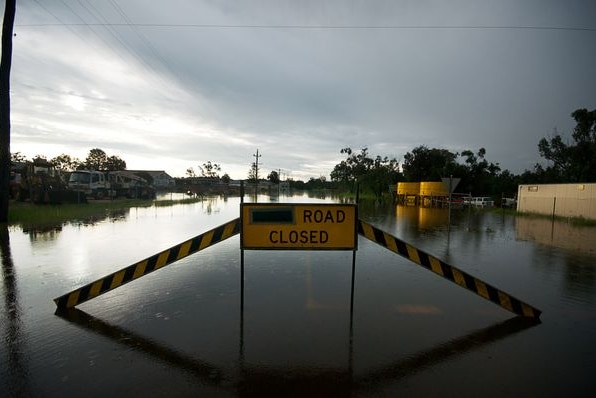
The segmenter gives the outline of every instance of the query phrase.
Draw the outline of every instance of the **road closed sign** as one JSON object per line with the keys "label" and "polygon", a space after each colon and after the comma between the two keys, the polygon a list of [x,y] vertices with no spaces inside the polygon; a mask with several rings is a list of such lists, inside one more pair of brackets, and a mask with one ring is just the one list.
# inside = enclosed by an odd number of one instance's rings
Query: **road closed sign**
{"label": "road closed sign", "polygon": [[243,203],[241,207],[241,240],[243,249],[320,250],[355,250],[357,246],[357,235],[356,231],[357,211],[357,205],[316,204],[263,204]]}

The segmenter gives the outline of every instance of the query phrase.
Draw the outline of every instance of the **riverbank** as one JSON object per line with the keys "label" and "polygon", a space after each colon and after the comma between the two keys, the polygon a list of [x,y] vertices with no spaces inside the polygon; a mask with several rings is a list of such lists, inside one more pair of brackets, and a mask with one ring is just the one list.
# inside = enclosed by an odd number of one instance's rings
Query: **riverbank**
{"label": "riverbank", "polygon": [[108,217],[113,214],[116,214],[124,210],[136,207],[149,207],[153,206],[160,207],[199,202],[203,199],[195,197],[176,200],[152,200],[128,199],[106,200],[91,200],[86,204],[37,205],[27,202],[10,201],[9,210],[8,225],[29,224],[45,225],[50,224],[55,224],[67,222],[82,222],[99,218]]}

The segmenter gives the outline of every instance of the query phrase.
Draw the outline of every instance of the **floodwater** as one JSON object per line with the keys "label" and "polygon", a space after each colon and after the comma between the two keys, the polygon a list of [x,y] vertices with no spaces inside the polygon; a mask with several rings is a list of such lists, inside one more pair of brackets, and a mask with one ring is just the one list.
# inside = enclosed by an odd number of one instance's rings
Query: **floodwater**
{"label": "floodwater", "polygon": [[[593,397],[596,384],[596,228],[471,210],[453,210],[450,219],[446,210],[360,204],[360,218],[542,310],[541,323],[527,321],[360,236],[356,255],[349,251],[245,251],[242,255],[237,235],[82,304],[73,311],[57,314],[53,299],[238,217],[239,198],[215,198],[193,204],[133,209],[93,223],[64,225],[53,229],[10,227],[1,231],[2,253],[0,379],[0,395],[9,397],[122,396],[214,396],[218,397],[309,396],[416,396],[501,397],[506,396]],[[281,197],[280,202],[331,202],[335,200],[303,197]],[[242,286],[240,265],[245,266]]]}

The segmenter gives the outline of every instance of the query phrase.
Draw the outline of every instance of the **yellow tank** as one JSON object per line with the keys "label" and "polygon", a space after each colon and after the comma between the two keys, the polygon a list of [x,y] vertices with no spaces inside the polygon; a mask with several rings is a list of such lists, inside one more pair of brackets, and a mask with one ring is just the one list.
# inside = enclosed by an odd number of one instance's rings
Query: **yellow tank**
{"label": "yellow tank", "polygon": [[442,182],[420,182],[420,189],[419,194],[422,196],[431,196],[435,197],[440,196],[450,196],[445,186]]}
{"label": "yellow tank", "polygon": [[414,195],[419,195],[420,189],[420,184],[422,183],[416,182],[399,182],[397,185],[397,194],[400,195],[407,195],[405,196]]}

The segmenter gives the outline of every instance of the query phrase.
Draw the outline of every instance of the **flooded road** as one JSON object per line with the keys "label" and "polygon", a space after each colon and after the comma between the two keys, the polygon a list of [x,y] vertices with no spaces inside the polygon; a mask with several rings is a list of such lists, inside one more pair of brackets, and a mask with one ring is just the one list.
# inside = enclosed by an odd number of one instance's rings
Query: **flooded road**
{"label": "flooded road", "polygon": [[[165,207],[136,208],[91,224],[69,224],[46,231],[13,227],[0,231],[2,246],[0,385],[2,396],[209,396],[225,397],[300,396],[502,396],[593,397],[596,381],[596,229],[542,219],[517,218],[496,213],[459,210],[453,211],[449,228],[447,210],[360,204],[360,218],[544,311],[539,324],[528,322],[501,308],[360,236],[355,257],[354,290],[352,286],[352,251],[244,251],[242,256],[237,235],[78,306],[76,310],[56,315],[55,298],[240,216],[238,198],[215,198],[198,203]],[[280,201],[316,203],[334,201],[290,196]],[[244,266],[244,283],[241,287],[241,262]]]}

